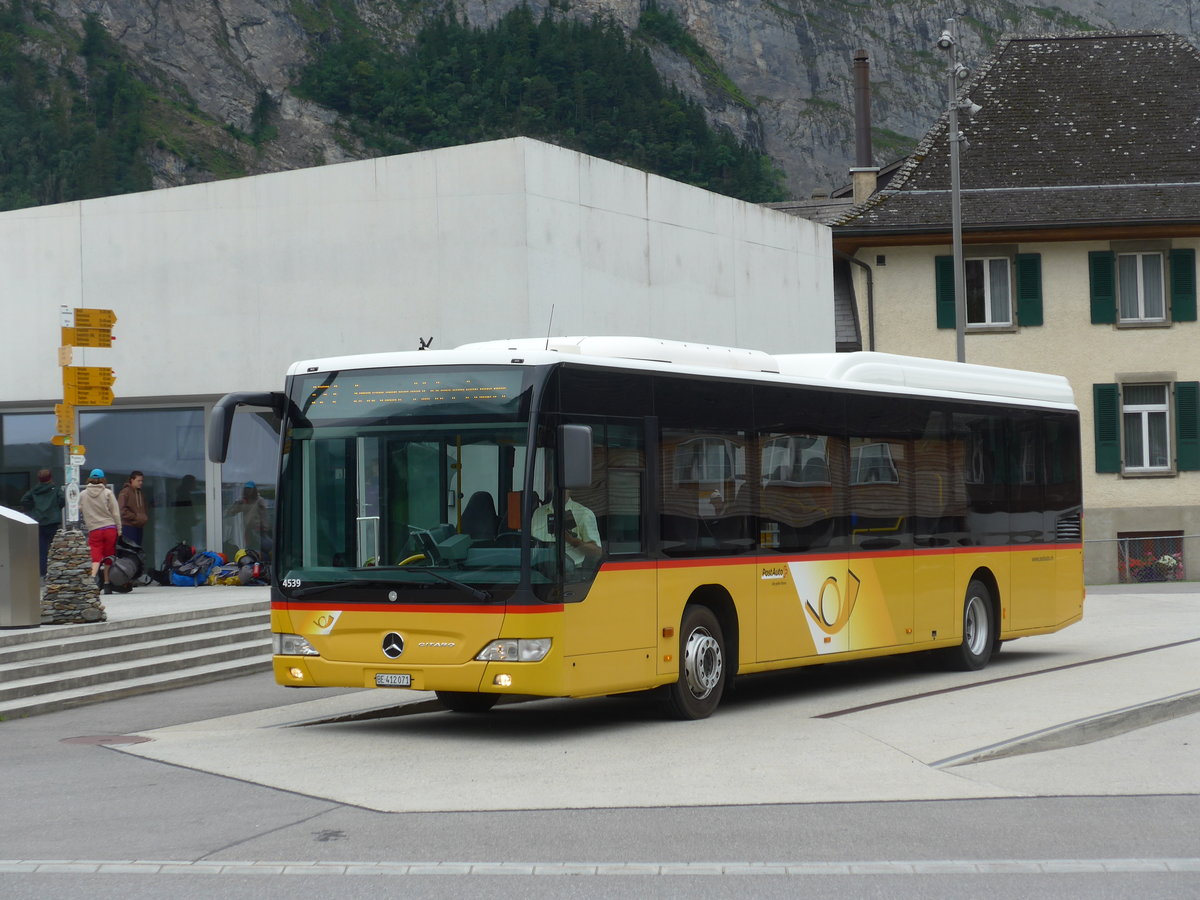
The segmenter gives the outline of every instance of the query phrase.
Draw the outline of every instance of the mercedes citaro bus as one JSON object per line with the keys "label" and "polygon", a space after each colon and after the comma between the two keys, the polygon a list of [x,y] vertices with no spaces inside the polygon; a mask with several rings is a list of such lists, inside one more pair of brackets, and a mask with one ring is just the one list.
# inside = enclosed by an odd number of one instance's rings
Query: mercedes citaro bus
{"label": "mercedes citaro bus", "polygon": [[577,698],[657,689],[673,716],[692,719],[711,715],[733,675],[905,652],[933,651],[953,668],[979,669],[1007,640],[1054,631],[1081,619],[1083,605],[1079,421],[1070,386],[1063,377],[874,353],[783,355],[640,338],[574,337],[476,343],[447,351],[402,352],[301,361],[290,367],[283,392],[229,394],[214,408],[209,455],[223,462],[236,406],[268,406],[282,419],[271,604],[275,678],[283,685],[432,691],[451,710],[483,712],[505,695]]}

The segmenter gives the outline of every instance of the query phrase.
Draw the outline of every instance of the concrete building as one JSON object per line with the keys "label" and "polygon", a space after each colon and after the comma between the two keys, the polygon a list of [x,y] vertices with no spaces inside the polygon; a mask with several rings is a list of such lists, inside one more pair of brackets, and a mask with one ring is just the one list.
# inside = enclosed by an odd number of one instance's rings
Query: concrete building
{"label": "concrete building", "polygon": [[258,413],[239,413],[229,462],[218,468],[204,459],[204,436],[210,404],[227,391],[276,389],[293,359],[415,348],[431,338],[438,349],[494,338],[579,334],[639,335],[782,352],[832,351],[834,343],[830,230],[824,226],[532,140],[517,139],[9,212],[0,214],[0,282],[4,287],[5,338],[0,398],[0,505],[14,506],[43,465],[62,477],[63,451],[49,445],[63,393],[57,355],[61,307],[113,309],[118,317],[111,349],[74,350],[74,365],[113,367],[117,375],[113,407],[79,407],[76,433],[87,451],[83,474],[98,465],[118,489],[131,469],[142,469],[154,508],[145,543],[154,562],[178,539],[213,548],[243,543],[242,522],[226,512],[249,480],[271,501],[276,443],[272,421]]}
{"label": "concrete building", "polygon": [[[1085,33],[1005,38],[963,91],[981,109],[962,118],[961,199],[966,285],[965,360],[969,362],[1057,373],[1070,379],[1082,414],[1085,517],[1085,577],[1090,583],[1197,578],[1200,568],[1200,360],[1197,356],[1196,252],[1200,247],[1200,51],[1176,34]],[[834,250],[853,257],[858,317],[868,335],[862,348],[934,358],[957,358],[947,115],[943,116],[885,186],[834,221]]]}

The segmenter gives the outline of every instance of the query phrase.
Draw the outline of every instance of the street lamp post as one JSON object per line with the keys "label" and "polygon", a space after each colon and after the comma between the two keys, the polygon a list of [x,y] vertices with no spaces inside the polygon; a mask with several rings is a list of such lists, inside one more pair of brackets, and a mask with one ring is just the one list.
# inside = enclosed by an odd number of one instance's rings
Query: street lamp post
{"label": "street lamp post", "polygon": [[959,84],[969,73],[968,68],[957,60],[957,23],[953,17],[946,20],[946,27],[937,43],[938,47],[948,52],[947,86],[948,98],[948,137],[950,157],[952,224],[952,248],[954,275],[956,342],[956,361],[965,362],[966,292],[962,240],[961,188],[960,179],[960,145],[964,140],[959,128],[959,115],[960,105],[957,98]]}

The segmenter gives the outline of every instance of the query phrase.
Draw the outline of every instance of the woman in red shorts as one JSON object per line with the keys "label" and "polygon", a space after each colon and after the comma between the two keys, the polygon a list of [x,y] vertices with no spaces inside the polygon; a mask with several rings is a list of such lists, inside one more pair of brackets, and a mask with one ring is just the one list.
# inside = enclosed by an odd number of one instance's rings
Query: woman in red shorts
{"label": "woman in red shorts", "polygon": [[[121,515],[117,500],[107,485],[104,471],[97,468],[92,470],[87,484],[80,493],[80,511],[87,531],[92,563],[91,572],[94,579],[104,559],[114,555]],[[108,580],[108,569],[106,565],[103,572],[103,594],[111,594],[112,590]]]}

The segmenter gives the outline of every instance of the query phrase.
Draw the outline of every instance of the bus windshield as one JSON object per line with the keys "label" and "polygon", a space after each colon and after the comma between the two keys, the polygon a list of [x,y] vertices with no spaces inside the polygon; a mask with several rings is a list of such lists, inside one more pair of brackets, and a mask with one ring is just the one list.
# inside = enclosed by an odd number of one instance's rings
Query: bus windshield
{"label": "bus windshield", "polygon": [[527,444],[532,373],[528,369],[462,368],[441,370],[384,369],[316,373],[294,379],[291,387],[292,415],[286,431],[280,485],[282,515],[276,558],[281,586],[294,597],[322,586],[391,585],[407,594],[435,587],[439,597],[452,597],[457,586],[478,599],[481,585],[518,585],[521,573],[522,495],[531,469],[538,480],[545,478],[544,452],[535,451],[532,461]]}

